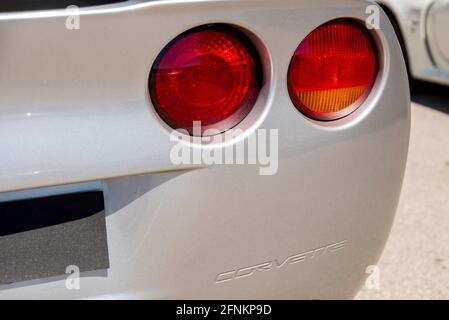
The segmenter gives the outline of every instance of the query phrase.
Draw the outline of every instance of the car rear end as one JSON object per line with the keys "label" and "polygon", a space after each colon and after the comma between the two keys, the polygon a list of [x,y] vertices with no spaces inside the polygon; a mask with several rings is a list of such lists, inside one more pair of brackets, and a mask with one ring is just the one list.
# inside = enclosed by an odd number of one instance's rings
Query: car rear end
{"label": "car rear end", "polygon": [[[407,155],[410,125],[410,101],[407,77],[401,49],[386,15],[380,11],[380,29],[365,26],[371,2],[347,0],[323,1],[297,0],[169,1],[133,1],[67,10],[17,11],[0,14],[0,86],[2,91],[0,101],[0,218],[8,217],[0,235],[1,299],[86,298],[201,298],[320,299],[353,297],[363,284],[368,266],[376,265],[388,237],[399,197]],[[185,101],[176,107],[178,93],[191,97],[196,79],[176,78],[176,71],[157,77],[172,47],[192,33],[210,31],[228,34],[231,44],[223,41],[225,56],[234,49],[257,65],[250,75],[252,94],[246,107],[230,125],[224,112],[217,132],[210,134],[190,128],[173,138]],[[374,63],[361,65],[356,54],[333,60],[324,55],[315,57],[312,63],[301,45],[314,30],[333,22],[359,31],[373,51]],[[335,106],[351,98],[345,81],[339,94],[321,95],[334,89],[338,79],[328,84],[329,75],[318,71],[332,68],[362,82],[369,78],[357,101],[336,111],[320,109],[324,105]],[[221,165],[201,158],[178,162],[178,150],[204,155],[204,151],[225,152],[246,149],[241,158]],[[188,101],[201,104],[215,93],[203,80],[204,93]],[[200,107],[192,118],[209,119]],[[326,32],[315,35],[329,45]],[[260,158],[251,145],[271,158]],[[188,85],[178,92],[170,88]],[[204,79],[215,78],[206,73]]]}

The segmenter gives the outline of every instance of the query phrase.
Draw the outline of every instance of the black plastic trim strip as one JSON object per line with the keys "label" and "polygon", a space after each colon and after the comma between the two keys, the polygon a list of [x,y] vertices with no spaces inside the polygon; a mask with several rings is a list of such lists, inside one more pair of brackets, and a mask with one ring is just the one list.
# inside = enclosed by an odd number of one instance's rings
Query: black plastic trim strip
{"label": "black plastic trim strip", "polygon": [[0,12],[32,11],[37,10],[64,9],[71,5],[75,5],[79,7],[84,7],[102,5],[124,2],[127,0],[0,0]]}

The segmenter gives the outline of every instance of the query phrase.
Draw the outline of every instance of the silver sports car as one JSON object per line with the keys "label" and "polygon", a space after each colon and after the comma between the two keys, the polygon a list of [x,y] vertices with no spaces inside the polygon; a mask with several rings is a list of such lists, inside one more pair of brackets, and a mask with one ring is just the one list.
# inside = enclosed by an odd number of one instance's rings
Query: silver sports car
{"label": "silver sports car", "polygon": [[377,263],[388,237],[399,197],[407,156],[410,125],[410,100],[406,66],[394,29],[385,13],[369,0],[222,0],[86,1],[67,7],[56,1],[5,1],[0,7],[0,151],[0,299],[145,298],[324,299],[353,297],[364,283],[371,267]]}

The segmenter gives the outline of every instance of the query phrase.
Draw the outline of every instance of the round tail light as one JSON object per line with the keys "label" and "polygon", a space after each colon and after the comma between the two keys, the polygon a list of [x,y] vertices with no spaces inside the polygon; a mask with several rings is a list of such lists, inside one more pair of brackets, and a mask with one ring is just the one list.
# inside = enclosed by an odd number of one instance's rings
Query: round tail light
{"label": "round tail light", "polygon": [[193,135],[193,122],[201,121],[201,136],[206,129],[212,128],[222,132],[238,124],[250,112],[256,101],[261,87],[261,65],[258,53],[250,41],[241,31],[225,25],[208,25],[195,28],[182,34],[170,42],[158,56],[152,68],[149,83],[149,90],[153,104],[160,117],[171,127],[177,129],[184,129]]}
{"label": "round tail light", "polygon": [[297,48],[291,61],[288,73],[288,87],[290,96],[296,108],[308,117],[318,120],[334,120],[344,117],[358,108],[370,91],[378,72],[378,60],[376,46],[371,36],[363,24],[350,20],[334,20],[319,27],[310,33]]}

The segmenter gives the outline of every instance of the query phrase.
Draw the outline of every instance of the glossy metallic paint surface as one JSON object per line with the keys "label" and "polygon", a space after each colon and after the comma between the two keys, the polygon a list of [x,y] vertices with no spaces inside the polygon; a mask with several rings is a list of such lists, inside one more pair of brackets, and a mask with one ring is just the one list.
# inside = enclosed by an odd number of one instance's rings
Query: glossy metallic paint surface
{"label": "glossy metallic paint surface", "polygon": [[[290,60],[296,47],[309,32],[329,20],[344,17],[364,20],[367,3],[362,1],[227,0],[223,1],[157,1],[83,11],[81,18],[81,30],[66,31],[64,11],[0,15],[0,38],[7,42],[0,55],[0,86],[2,90],[0,106],[0,168],[0,187],[2,192],[90,181],[102,181],[106,204],[110,267],[106,273],[87,273],[81,279],[80,290],[67,290],[64,277],[0,286],[0,299],[23,298],[351,298],[363,284],[366,267],[377,262],[389,234],[400,192],[407,154],[410,124],[410,100],[405,65],[393,28],[387,23],[379,30],[374,30],[380,48],[382,69],[371,93],[360,108],[345,118],[327,123],[310,120],[295,109],[288,95],[286,76]],[[201,167],[191,165],[175,166],[169,159],[171,146],[168,129],[158,118],[151,104],[146,87],[150,67],[161,49],[175,36],[194,26],[212,22],[230,23],[247,30],[257,38],[258,46],[264,52],[266,82],[255,108],[240,126],[246,133],[226,144],[240,144],[258,128],[279,129],[279,171],[273,176],[261,176],[255,165],[237,165]],[[218,275],[234,273],[247,275],[230,281],[216,283]],[[302,253],[320,252],[325,247],[326,254],[309,255],[301,261]],[[253,270],[262,263],[267,267]]]}

